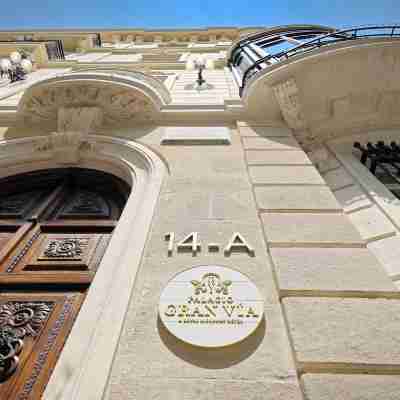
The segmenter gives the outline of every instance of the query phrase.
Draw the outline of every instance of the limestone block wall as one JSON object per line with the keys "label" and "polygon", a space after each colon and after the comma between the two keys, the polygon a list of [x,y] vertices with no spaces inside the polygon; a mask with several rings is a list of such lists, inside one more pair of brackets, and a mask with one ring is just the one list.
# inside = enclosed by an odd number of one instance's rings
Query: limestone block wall
{"label": "limestone block wall", "polygon": [[[292,400],[303,400],[286,330],[273,270],[268,255],[247,169],[240,138],[236,130],[232,130],[232,143],[228,145],[160,145],[161,135],[155,132],[140,140],[150,143],[167,161],[171,173],[164,183],[136,285],[127,314],[109,383],[106,400],[141,400],[152,399],[174,400],[205,399],[220,400],[258,399],[273,400],[277,398]],[[242,342],[231,347],[207,350],[185,344],[168,333],[157,318],[159,297],[163,288],[176,273],[197,265],[221,265],[239,270],[256,283],[265,300],[265,320],[254,334]],[[165,237],[166,232],[174,232],[177,242],[192,232],[198,232],[201,249],[195,254],[175,250],[169,257]],[[223,250],[234,232],[239,232],[254,249],[254,257],[245,252],[226,255]],[[208,243],[220,243],[221,249],[217,252],[208,251]]]}
{"label": "limestone block wall", "polygon": [[[335,197],[330,187],[335,180],[332,167],[320,174],[286,127],[238,122],[229,145],[161,145],[162,130],[156,130],[139,140],[149,145],[166,160],[170,173],[163,186],[136,284],[126,316],[105,399],[229,399],[338,400],[400,398],[400,381],[397,376],[400,370],[400,294],[367,246],[368,240],[352,223],[346,209]],[[254,334],[239,344],[226,348],[207,350],[185,344],[167,332],[157,317],[159,297],[163,288],[176,273],[197,265],[221,265],[239,270],[256,283],[265,299],[265,321]],[[208,243],[227,243],[234,232],[240,232],[255,250],[255,254],[214,252],[208,251]],[[177,242],[193,231],[198,233],[202,249],[196,253],[175,251],[168,255],[165,234],[174,232]],[[350,182],[343,187],[339,184],[334,193],[350,186]]]}
{"label": "limestone block wall", "polygon": [[[384,268],[387,274],[396,286],[400,287],[400,265],[398,261],[400,254],[400,237],[399,226],[391,211],[395,212],[399,202],[395,200],[391,201],[383,199],[388,206],[387,213],[376,200],[379,195],[374,186],[381,186],[381,190],[386,190],[372,174],[354,157],[354,164],[366,179],[363,183],[347,169],[330,151],[328,154],[329,159],[324,161],[320,168],[321,173],[325,181],[333,192],[336,198],[351,221],[359,232],[363,239],[367,242],[367,246],[376,257]],[[376,194],[371,196],[370,192]],[[371,187],[369,183],[375,185]],[[369,186],[371,190],[366,190]]]}
{"label": "limestone block wall", "polygon": [[333,169],[324,173],[324,180],[318,173],[289,131],[281,127],[263,126],[238,123],[247,166],[269,255],[280,298],[297,370],[302,386],[304,399],[311,400],[387,399],[394,399],[400,396],[400,380],[395,376],[399,371],[400,354],[399,350],[400,318],[398,314],[400,303],[396,289],[377,260],[367,248],[368,239],[378,235],[372,226],[358,231],[331,192],[330,187],[338,191],[351,185],[350,179],[340,170]]}

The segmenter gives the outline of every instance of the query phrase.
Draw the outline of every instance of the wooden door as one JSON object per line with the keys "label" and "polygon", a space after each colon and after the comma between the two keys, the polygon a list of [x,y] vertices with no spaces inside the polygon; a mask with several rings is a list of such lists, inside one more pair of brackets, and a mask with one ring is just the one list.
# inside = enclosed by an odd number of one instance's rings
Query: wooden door
{"label": "wooden door", "polygon": [[129,193],[129,188],[123,181],[111,175],[88,169],[69,168],[41,171],[12,177],[0,180],[0,399],[15,400],[40,399],[44,389],[98,267]]}

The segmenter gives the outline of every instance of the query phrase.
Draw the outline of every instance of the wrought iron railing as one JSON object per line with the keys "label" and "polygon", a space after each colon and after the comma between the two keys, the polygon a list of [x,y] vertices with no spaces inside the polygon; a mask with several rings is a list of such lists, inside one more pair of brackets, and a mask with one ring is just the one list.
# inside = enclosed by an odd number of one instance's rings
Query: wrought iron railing
{"label": "wrought iron railing", "polygon": [[[228,63],[239,86],[240,94],[242,94],[243,90],[250,78],[258,72],[263,70],[276,63],[281,62],[299,54],[303,54],[320,48],[324,46],[346,41],[352,41],[360,39],[383,38],[400,38],[400,25],[368,26],[364,26],[341,30],[337,30],[326,27],[304,25],[278,28],[249,35],[235,44],[230,53]],[[278,51],[270,52],[266,50],[273,50],[273,47],[278,47]],[[282,45],[291,46],[290,48],[282,49]]]}
{"label": "wrought iron railing", "polygon": [[379,141],[375,144],[368,142],[365,146],[356,141],[353,147],[360,151],[361,155],[360,160],[375,176],[393,195],[400,199],[400,148],[399,144],[393,141],[389,143],[385,143],[384,141]]}
{"label": "wrought iron railing", "polygon": [[[396,171],[395,178],[400,184],[400,147],[397,143],[393,141],[389,144],[387,144],[383,141],[378,141],[375,145],[369,142],[364,146],[357,142],[354,143],[354,148],[358,149],[361,153],[361,157],[360,159],[361,163],[365,165],[369,164],[369,169],[374,175],[378,166],[379,167],[385,170],[389,167],[391,167],[390,169]],[[387,172],[390,174],[393,172]]]}

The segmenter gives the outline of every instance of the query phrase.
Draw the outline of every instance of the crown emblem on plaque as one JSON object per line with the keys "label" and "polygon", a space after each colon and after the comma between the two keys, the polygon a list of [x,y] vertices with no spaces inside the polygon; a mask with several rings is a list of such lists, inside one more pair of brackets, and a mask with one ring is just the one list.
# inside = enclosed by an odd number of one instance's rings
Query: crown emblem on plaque
{"label": "crown emblem on plaque", "polygon": [[218,294],[227,295],[229,294],[229,287],[232,283],[232,281],[228,280],[223,281],[219,275],[215,273],[208,273],[204,274],[200,281],[195,280],[191,280],[191,283],[194,287],[194,291],[195,295],[207,294],[212,295]]}

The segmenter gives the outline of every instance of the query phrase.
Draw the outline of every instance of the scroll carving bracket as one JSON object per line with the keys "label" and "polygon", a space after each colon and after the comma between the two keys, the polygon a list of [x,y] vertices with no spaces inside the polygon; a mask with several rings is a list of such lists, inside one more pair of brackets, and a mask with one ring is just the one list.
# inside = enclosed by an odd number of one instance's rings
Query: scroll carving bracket
{"label": "scroll carving bracket", "polygon": [[96,107],[61,107],[58,111],[58,131],[51,133],[49,137],[39,142],[35,148],[35,151],[42,152],[51,152],[53,159],[62,164],[78,164],[83,153],[92,152],[96,150],[95,144],[88,140],[88,133],[102,124],[102,112],[100,108]]}
{"label": "scroll carving bracket", "polygon": [[294,79],[291,78],[274,86],[273,89],[276,99],[280,107],[283,116],[289,127],[295,130],[304,130],[307,128],[301,103],[299,89]]}

